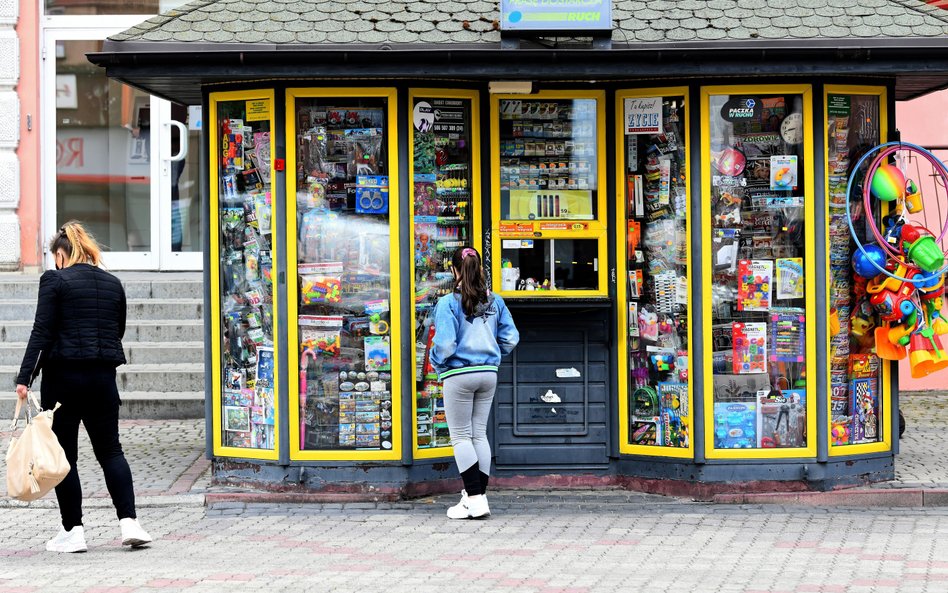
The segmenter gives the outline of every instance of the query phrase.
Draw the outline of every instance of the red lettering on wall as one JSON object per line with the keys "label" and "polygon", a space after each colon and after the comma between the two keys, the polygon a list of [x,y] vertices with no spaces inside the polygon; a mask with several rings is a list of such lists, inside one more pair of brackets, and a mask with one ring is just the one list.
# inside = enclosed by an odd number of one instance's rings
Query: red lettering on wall
{"label": "red lettering on wall", "polygon": [[56,151],[56,160],[57,166],[68,167],[75,167],[79,168],[84,167],[84,139],[80,137],[72,137],[65,140],[57,140]]}

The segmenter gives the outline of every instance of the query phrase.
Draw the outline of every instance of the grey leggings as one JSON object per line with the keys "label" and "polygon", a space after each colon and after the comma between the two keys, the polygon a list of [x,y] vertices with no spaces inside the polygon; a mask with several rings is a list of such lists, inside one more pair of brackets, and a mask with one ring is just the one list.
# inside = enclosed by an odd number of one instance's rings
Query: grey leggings
{"label": "grey leggings", "polygon": [[487,424],[497,383],[497,373],[488,371],[462,374],[449,377],[444,380],[443,394],[446,416],[455,458],[459,471],[463,472],[476,464],[484,475],[490,475],[491,452],[486,433]]}

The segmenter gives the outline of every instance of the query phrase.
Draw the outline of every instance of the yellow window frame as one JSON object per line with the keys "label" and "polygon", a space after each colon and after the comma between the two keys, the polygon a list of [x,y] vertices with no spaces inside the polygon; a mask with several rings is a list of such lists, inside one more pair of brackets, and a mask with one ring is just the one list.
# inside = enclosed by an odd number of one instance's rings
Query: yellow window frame
{"label": "yellow window frame", "polygon": [[[528,94],[491,94],[491,165],[492,193],[491,198],[492,222],[492,285],[495,292],[506,298],[565,298],[606,297],[608,293],[607,276],[608,260],[606,211],[607,201],[605,91],[577,90],[546,90]],[[589,221],[571,221],[578,223],[588,223],[587,229],[574,231],[570,230],[562,231],[540,230],[540,224],[552,221],[502,220],[506,223],[533,224],[535,233],[500,235],[501,219],[499,109],[500,101],[507,99],[535,100],[540,99],[596,99],[597,105],[597,218]],[[500,291],[502,239],[597,239],[599,290],[531,291],[527,293],[519,291]]]}
{"label": "yellow window frame", "polygon": [[616,98],[616,181],[617,206],[616,243],[618,267],[617,280],[617,299],[619,338],[618,342],[619,370],[618,408],[619,414],[619,453],[624,454],[674,458],[694,458],[695,419],[694,410],[694,386],[690,369],[694,367],[692,345],[693,338],[692,311],[692,262],[691,249],[687,249],[688,301],[687,307],[689,372],[688,391],[688,409],[690,413],[689,447],[683,448],[629,444],[629,361],[627,287],[628,256],[625,252],[627,241],[627,199],[620,200],[618,196],[624,196],[626,160],[625,135],[621,128],[624,119],[624,100],[630,98],[657,97],[683,97],[685,104],[685,161],[687,202],[685,219],[687,240],[691,243],[691,197],[690,150],[690,122],[691,106],[688,86],[616,91]]}
{"label": "yellow window frame", "polygon": [[[815,372],[811,373],[807,389],[807,444],[804,448],[714,449],[713,378],[712,369],[713,365],[711,332],[712,306],[710,295],[712,273],[711,266],[711,242],[709,236],[702,236],[703,304],[704,394],[705,455],[707,459],[782,459],[815,457],[817,445],[816,399],[819,395],[816,391]],[[710,97],[720,95],[801,95],[803,104],[805,161],[804,216],[812,217],[815,211],[814,148],[813,85],[799,84],[768,84],[764,85],[706,86],[701,88],[701,190],[704,211],[708,210],[706,197],[710,195],[711,172],[710,137]],[[805,278],[815,279],[815,224],[805,224]],[[816,324],[808,323],[805,344],[807,369],[816,368]],[[805,301],[807,314],[816,312],[816,299],[815,280],[811,280],[806,287]],[[705,214],[702,232],[707,233],[711,228],[709,215]]]}
{"label": "yellow window frame", "polygon": [[[274,113],[275,95],[273,89],[209,93],[209,118],[205,121],[209,128],[209,159],[211,176],[209,197],[210,243],[211,321],[212,393],[213,455],[217,457],[240,458],[266,460],[278,460],[280,447],[279,403],[280,373],[274,370],[274,438],[273,449],[255,449],[224,446],[222,442],[222,352],[220,256],[220,206],[219,183],[220,176],[218,103],[223,102],[257,100],[263,99],[269,102],[270,135],[276,134]],[[280,350],[277,346],[278,326],[277,304],[279,296],[278,284],[273,282],[273,310],[274,368],[279,369]],[[275,165],[271,158],[270,172],[271,186],[276,177]],[[275,196],[271,188],[271,203],[275,205]],[[277,261],[277,252],[273,249],[273,261]]]}
{"label": "yellow window frame", "polygon": [[[439,99],[454,99],[469,100],[471,107],[471,151],[472,157],[471,182],[471,206],[469,210],[472,218],[472,231],[471,244],[480,252],[482,248],[481,188],[480,99],[480,93],[475,90],[441,89],[433,88],[411,88],[408,95],[409,115],[413,111],[415,100],[424,98]],[[417,383],[414,379],[417,372],[417,362],[413,355],[412,360],[412,450],[414,459],[428,459],[453,457],[453,447],[418,448],[417,420]],[[410,294],[415,294],[415,256],[411,258]],[[414,147],[415,125],[408,125],[409,133],[409,148]],[[414,158],[409,161],[409,170],[410,188],[414,185]],[[411,305],[411,328],[415,328],[416,320],[415,305]],[[411,238],[415,233],[414,214],[411,219]],[[411,345],[414,349],[414,339]]]}
{"label": "yellow window frame", "polygon": [[[843,445],[835,446],[832,441],[832,415],[827,413],[827,426],[828,454],[833,457],[865,454],[890,451],[892,446],[892,424],[891,420],[892,406],[891,374],[894,368],[891,361],[880,359],[880,376],[882,413],[881,418],[883,438],[878,442]],[[888,134],[888,111],[887,88],[882,86],[826,85],[824,91],[823,125],[825,130],[828,122],[828,98],[830,94],[838,94],[875,96],[879,98],[880,132],[879,144],[883,143]],[[828,238],[830,229],[829,198],[829,168],[825,166],[826,218],[826,235]],[[826,267],[827,287],[825,303],[830,303],[830,263],[827,249]],[[826,352],[830,352],[831,337],[827,331]],[[826,374],[826,385],[830,385],[830,369],[827,365]]]}
{"label": "yellow window frame", "polygon": [[[298,350],[299,332],[297,321],[299,313],[297,260],[298,256],[297,199],[296,176],[297,161],[296,146],[296,100],[309,98],[340,99],[382,98],[387,100],[387,148],[389,187],[390,267],[390,311],[393,322],[390,327],[392,368],[392,450],[357,451],[345,449],[303,450],[300,445],[299,381],[290,381],[289,413],[290,459],[298,461],[396,461],[402,458],[401,382],[402,378],[400,310],[399,207],[397,90],[393,88],[373,87],[335,87],[331,88],[289,88],[286,92],[286,128],[287,146],[286,163],[287,261],[288,345],[294,353]],[[290,356],[290,378],[299,376],[299,355]]]}

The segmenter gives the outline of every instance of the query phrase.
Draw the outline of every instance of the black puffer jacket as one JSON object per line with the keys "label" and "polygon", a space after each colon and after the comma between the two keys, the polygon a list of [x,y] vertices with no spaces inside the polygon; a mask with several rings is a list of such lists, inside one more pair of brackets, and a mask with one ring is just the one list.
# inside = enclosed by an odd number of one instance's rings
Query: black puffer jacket
{"label": "black puffer jacket", "polygon": [[64,269],[46,271],[40,279],[38,301],[34,324],[27,348],[16,380],[17,384],[29,384],[31,373],[42,351],[41,367],[59,361],[95,361],[118,366],[126,362],[121,341],[124,336],[126,324],[126,296],[120,281],[110,273],[89,264],[77,264]]}

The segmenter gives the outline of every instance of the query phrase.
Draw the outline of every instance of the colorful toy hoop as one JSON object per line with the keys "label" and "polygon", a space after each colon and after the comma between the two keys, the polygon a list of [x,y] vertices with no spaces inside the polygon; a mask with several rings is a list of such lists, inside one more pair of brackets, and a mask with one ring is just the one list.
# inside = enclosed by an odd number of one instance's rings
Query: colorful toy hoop
{"label": "colorful toy hoop", "polygon": [[[857,247],[869,263],[881,273],[899,281],[915,284],[916,280],[900,276],[889,271],[870,258],[854,227],[849,199],[856,175],[867,158],[878,152],[867,170],[863,187],[863,201],[869,228],[879,245],[889,257],[900,259],[907,269],[925,272],[910,262],[903,259],[899,253],[892,249],[881,233],[871,214],[871,180],[874,172],[891,155],[901,150],[914,151],[923,156],[941,175],[943,180],[948,185],[948,168],[934,154],[922,147],[908,142],[887,142],[866,152],[857,162],[847,182],[846,215],[850,233]],[[946,217],[941,233],[936,240],[940,244],[948,232],[948,217]],[[948,262],[942,268],[931,274],[940,275],[948,273]]]}

